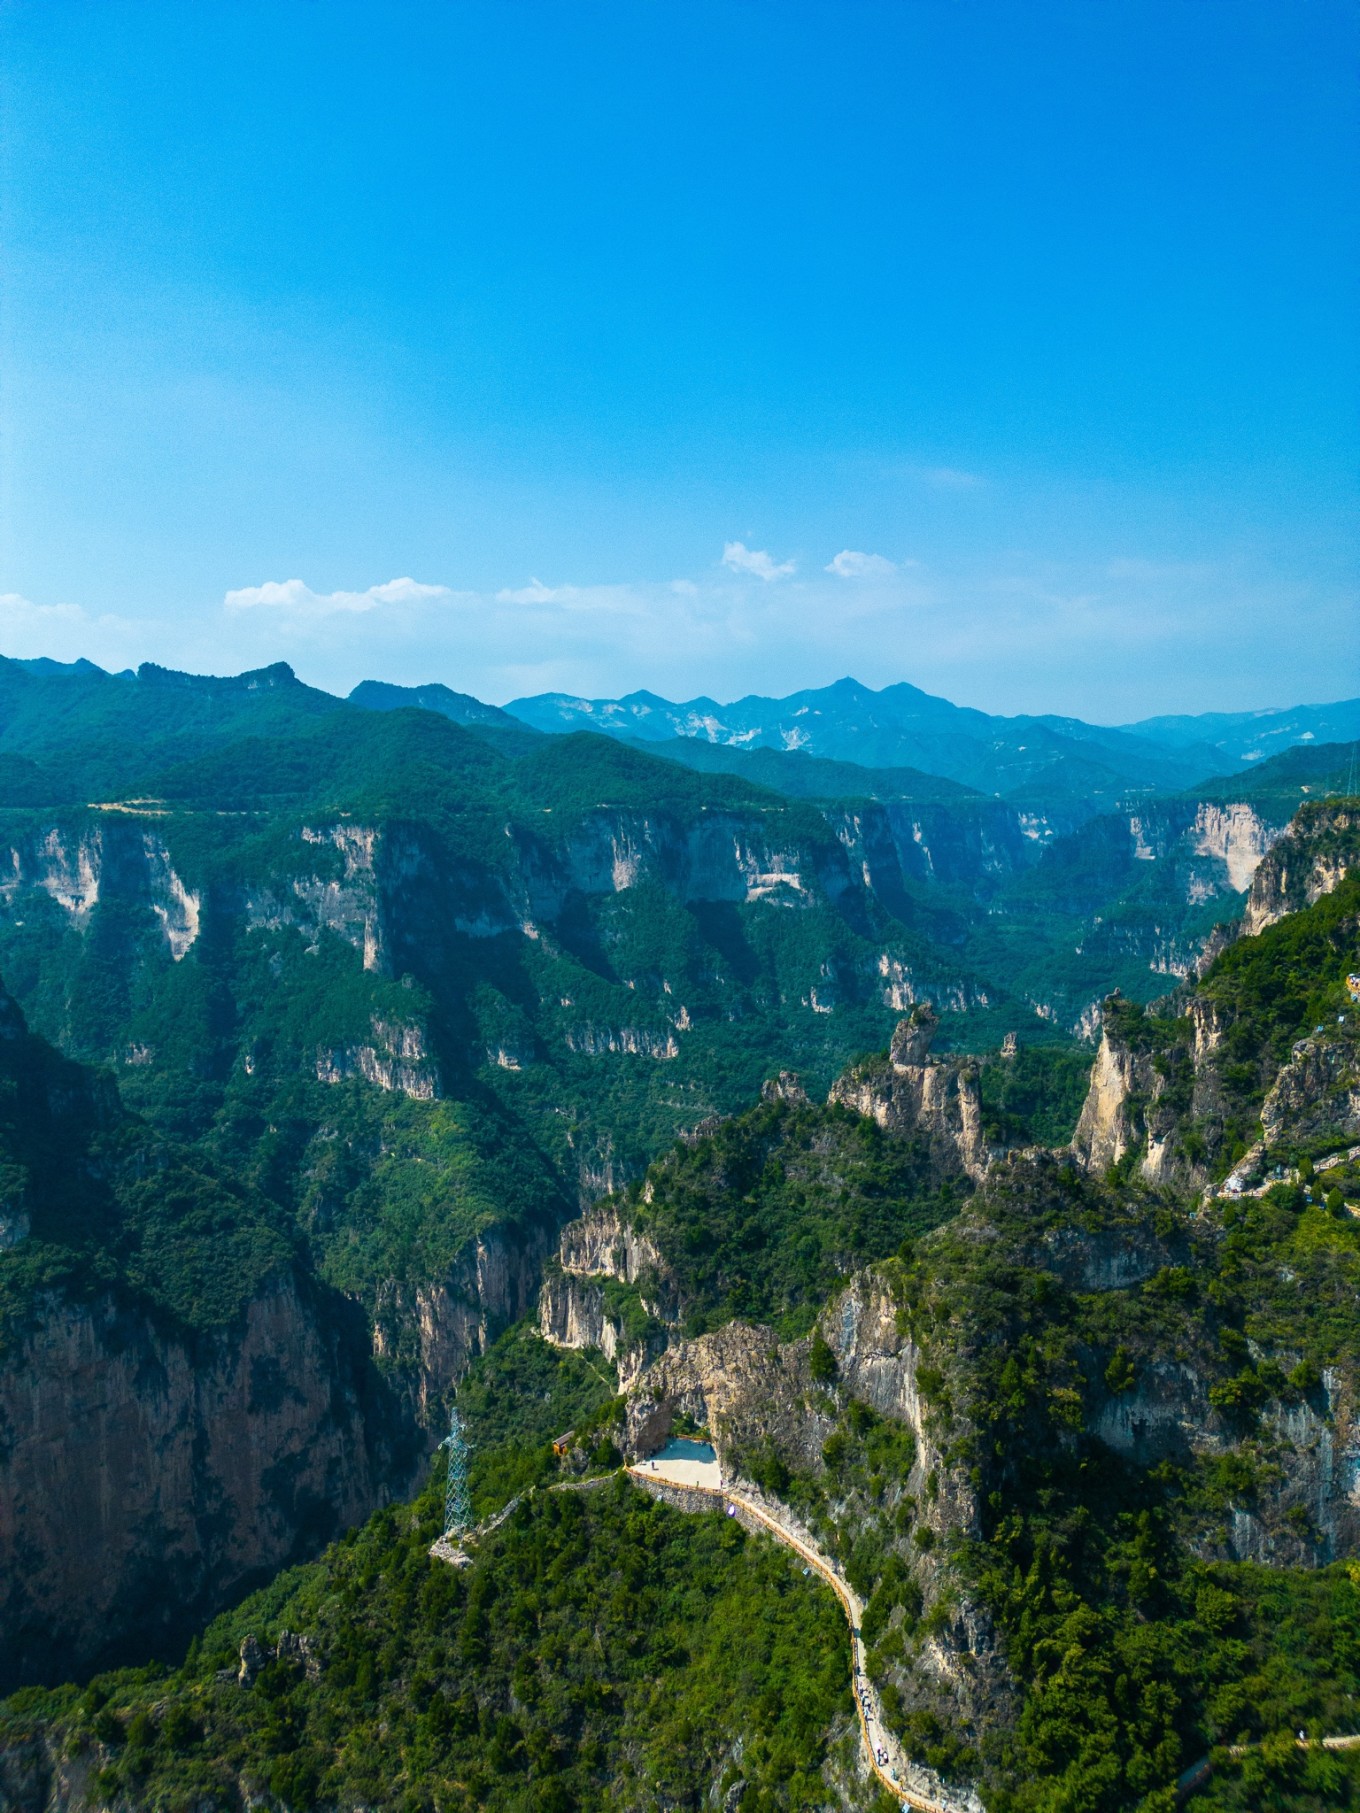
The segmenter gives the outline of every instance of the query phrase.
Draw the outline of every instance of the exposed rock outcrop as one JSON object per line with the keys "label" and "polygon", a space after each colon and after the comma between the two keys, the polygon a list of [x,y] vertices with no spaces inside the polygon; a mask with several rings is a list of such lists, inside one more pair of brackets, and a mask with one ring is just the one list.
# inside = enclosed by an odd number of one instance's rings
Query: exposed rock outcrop
{"label": "exposed rock outcrop", "polygon": [[873,1119],[886,1130],[903,1135],[919,1131],[952,1148],[964,1170],[976,1180],[984,1175],[991,1156],[983,1140],[980,1090],[976,1065],[961,1059],[938,1060],[928,1055],[939,1022],[932,1006],[924,1002],[898,1024],[893,1036],[886,1066],[876,1064],[850,1070],[833,1085],[829,1099]]}
{"label": "exposed rock outcrop", "polygon": [[[1352,1403],[1337,1374],[1329,1372],[1316,1399],[1273,1403],[1263,1412],[1254,1443],[1263,1466],[1261,1487],[1241,1500],[1217,1527],[1209,1526],[1191,1544],[1206,1559],[1259,1562],[1279,1566],[1319,1566],[1360,1552],[1360,1430]],[[1105,1395],[1092,1411],[1089,1430],[1110,1447],[1145,1468],[1169,1459],[1182,1466],[1197,1457],[1221,1456],[1237,1447],[1241,1435],[1215,1409],[1210,1396],[1211,1375],[1188,1359],[1162,1355],[1141,1364],[1133,1389]]]}
{"label": "exposed rock outcrop", "polygon": [[[597,1348],[617,1367],[620,1391],[629,1390],[643,1369],[669,1344],[668,1326],[679,1314],[674,1280],[652,1240],[622,1219],[616,1206],[606,1202],[562,1228],[556,1261],[546,1270],[538,1301],[539,1331],[545,1339],[558,1346],[579,1349]],[[640,1305],[647,1319],[645,1327],[618,1302],[611,1306],[608,1282],[636,1291],[634,1306]]]}
{"label": "exposed rock outcrop", "polygon": [[569,1050],[589,1056],[623,1053],[663,1060],[679,1057],[680,1047],[672,1030],[663,1031],[630,1026],[618,1027],[602,1027],[594,1025],[580,1025],[568,1030],[564,1039]]}
{"label": "exposed rock outcrop", "polygon": [[1275,845],[1255,873],[1241,925],[1242,936],[1256,935],[1289,913],[1306,906],[1334,890],[1360,860],[1360,809],[1354,802],[1309,804],[1301,809],[1286,834]]}
{"label": "exposed rock outcrop", "polygon": [[541,1336],[553,1345],[578,1350],[598,1350],[615,1367],[619,1392],[628,1392],[651,1360],[668,1345],[669,1335],[661,1325],[650,1326],[637,1335],[632,1334],[621,1317],[611,1313],[604,1283],[592,1278],[548,1271],[539,1292],[538,1325]]}
{"label": "exposed rock outcrop", "polygon": [[1116,1023],[1107,1010],[1086,1096],[1073,1137],[1072,1149],[1086,1169],[1100,1173],[1120,1160],[1141,1134],[1141,1128],[1135,1129],[1129,1103],[1137,1094],[1149,1095],[1154,1079],[1147,1061],[1141,1061],[1120,1039]]}
{"label": "exposed rock outcrop", "polygon": [[626,1442],[629,1455],[645,1456],[667,1441],[678,1413],[708,1429],[724,1460],[768,1442],[803,1465],[815,1464],[834,1420],[805,1409],[804,1400],[811,1386],[806,1341],[781,1347],[770,1328],[733,1322],[713,1333],[683,1342],[657,1359],[639,1380],[627,1406]]}
{"label": "exposed rock outcrop", "polygon": [[374,1310],[373,1347],[377,1359],[405,1384],[422,1425],[432,1430],[449,1389],[459,1381],[472,1361],[488,1348],[505,1327],[532,1309],[554,1233],[547,1218],[527,1224],[501,1224],[485,1230],[467,1242],[448,1276],[435,1282],[380,1286]]}
{"label": "exposed rock outcrop", "polygon": [[1249,888],[1260,863],[1281,833],[1278,825],[1266,822],[1254,807],[1241,803],[1220,805],[1206,802],[1198,806],[1190,833],[1194,854],[1215,858],[1224,865],[1229,889],[1239,894]]}
{"label": "exposed rock outcrop", "polygon": [[657,1247],[649,1237],[624,1221],[615,1205],[605,1203],[562,1228],[559,1244],[559,1262],[564,1272],[587,1276],[608,1276],[630,1286],[644,1279],[659,1281],[668,1277],[668,1270]]}
{"label": "exposed rock outcrop", "polygon": [[217,1335],[178,1336],[108,1297],[86,1304],[51,1298],[0,1369],[0,1622],[7,1636],[0,1658],[0,1684],[65,1677],[128,1655],[170,1650],[215,1610],[281,1567],[305,1557],[409,1483],[423,1442],[371,1365],[363,1321],[338,1298],[279,1276],[248,1305],[238,1325]]}
{"label": "exposed rock outcrop", "polygon": [[427,1046],[424,1028],[413,1024],[395,1024],[374,1016],[371,1023],[374,1043],[326,1049],[318,1054],[315,1066],[318,1081],[334,1084],[356,1076],[386,1091],[399,1092],[415,1100],[432,1101],[441,1094],[438,1075]]}
{"label": "exposed rock outcrop", "polygon": [[761,1100],[767,1102],[783,1101],[794,1107],[808,1106],[809,1096],[797,1074],[787,1070],[781,1070],[776,1077],[767,1079],[761,1087]]}
{"label": "exposed rock outcrop", "polygon": [[1281,1067],[1261,1107],[1261,1129],[1266,1146],[1274,1146],[1285,1138],[1302,1144],[1322,1135],[1342,1139],[1360,1132],[1360,1055],[1353,1040],[1335,1037],[1324,1039],[1309,1037],[1296,1043],[1288,1061]]}
{"label": "exposed rock outcrop", "polygon": [[96,908],[106,894],[149,911],[172,960],[179,963],[199,937],[203,904],[201,892],[188,886],[175,867],[169,849],[158,831],[139,819],[110,813],[56,823],[31,831],[0,853],[0,905],[12,913],[29,891],[53,903],[77,931],[85,931]]}
{"label": "exposed rock outcrop", "polygon": [[1103,1004],[1101,1041],[1092,1068],[1086,1096],[1071,1143],[1072,1153],[1086,1171],[1099,1176],[1139,1148],[1138,1174],[1150,1183],[1167,1182],[1175,1175],[1190,1183],[1204,1181],[1199,1159],[1192,1161],[1177,1135],[1183,1133],[1195,1075],[1194,1051],[1201,1041],[1218,1040],[1217,1021],[1206,1011],[1197,1022],[1149,1020],[1115,993]]}

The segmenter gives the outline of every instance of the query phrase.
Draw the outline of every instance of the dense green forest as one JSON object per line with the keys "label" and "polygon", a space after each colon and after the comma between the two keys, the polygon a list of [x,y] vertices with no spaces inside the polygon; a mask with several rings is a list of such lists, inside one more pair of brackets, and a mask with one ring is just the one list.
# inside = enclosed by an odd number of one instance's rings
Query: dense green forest
{"label": "dense green forest", "polygon": [[[437,1487],[412,1507],[383,1513],[312,1567],[294,1571],[211,1626],[179,1671],[143,1670],[99,1678],[82,1690],[26,1690],[0,1709],[0,1741],[16,1742],[39,1720],[57,1720],[73,1741],[97,1742],[109,1759],[99,1774],[99,1795],[172,1810],[231,1805],[262,1794],[294,1809],[326,1804],[506,1810],[647,1809],[676,1796],[685,1805],[709,1782],[750,1809],[804,1809],[821,1794],[820,1770],[832,1727],[850,1716],[847,1628],[836,1602],[773,1543],[752,1539],[718,1513],[695,1519],[662,1507],[619,1481],[595,1490],[544,1492],[516,1513],[466,1575],[428,1557],[440,1510]],[[247,1685],[238,1680],[241,1644],[252,1636],[272,1656]],[[285,1629],[306,1639],[290,1650]]]}
{"label": "dense green forest", "polygon": [[0,1243],[0,1352],[12,1345],[38,1312],[46,1292],[88,1298],[111,1291],[137,1299],[162,1326],[189,1332],[230,1324],[271,1273],[288,1272],[298,1256],[295,1231],[266,1198],[200,1150],[162,1137],[127,1113],[110,1078],[73,1062],[29,1032],[14,1001],[0,992],[0,1212],[10,1237]]}
{"label": "dense green forest", "polygon": [[[150,1330],[172,1337],[191,1383],[275,1286],[306,1301],[288,1353],[242,1381],[212,1431],[225,1457],[194,1511],[205,1556],[233,1509],[224,1482],[263,1468],[286,1527],[295,1465],[252,1453],[254,1414],[312,1391],[335,1471],[366,1443],[372,1478],[343,1539],[245,1593],[340,1527],[193,1576],[209,1610],[187,1655],[21,1691],[0,1705],[0,1796],[33,1813],[31,1785],[63,1757],[90,1771],[87,1813],[593,1808],[880,1809],[859,1767],[846,1624],[834,1596],[785,1549],[726,1518],[661,1505],[619,1472],[665,1428],[706,1433],[728,1469],[793,1508],[864,1599],[867,1666],[890,1726],[949,1794],[973,1782],[989,1813],[1171,1813],[1183,1771],[1210,1757],[1189,1805],[1302,1813],[1360,1805],[1360,1759],[1298,1748],[1296,1734],[1346,1731],[1360,1701],[1360,1531],[1345,1481],[1360,1374],[1360,1164],[1314,1168],[1360,1135],[1360,1023],[1345,978],[1360,967],[1354,814],[1305,809],[1280,871],[1287,916],[1193,972],[1204,937],[1241,908],[1199,809],[1229,802],[1263,850],[1300,797],[1338,784],[1349,750],[1301,749],[1183,797],[1127,799],[1071,764],[1027,807],[934,777],[782,753],[645,749],[593,734],[540,735],[451,694],[428,710],[350,707],[274,668],[237,682],[0,667],[0,834],[12,873],[0,912],[0,1356],[14,1416],[54,1386],[39,1336],[67,1310],[102,1305],[118,1352]],[[612,1253],[580,1285],[585,1311],[665,1357],[627,1393],[602,1351],[548,1345],[533,1303],[564,1223],[601,1201],[661,1256],[636,1279]],[[915,1126],[826,1099],[838,1074],[887,1079],[893,1023],[926,995],[938,1001],[941,1055],[915,1081],[938,1107],[965,1069],[988,1175],[945,1112]],[[457,1570],[428,1553],[441,1525],[443,1460],[423,1465],[454,1398],[468,1432],[473,1520],[509,1513]],[[1118,1163],[1084,1170],[1068,1146],[1088,1086],[1100,997],[1119,984],[1102,1022],[1121,1065],[1108,1106],[1132,1130]],[[1257,1145],[1259,1193],[1218,1193],[1230,1166]],[[305,1320],[331,1373],[290,1380]],[[116,1415],[171,1394],[153,1362]]]}
{"label": "dense green forest", "polygon": [[[382,1512],[311,1566],[292,1570],[211,1625],[178,1669],[148,1668],[99,1677],[83,1689],[25,1690],[0,1706],[0,1744],[55,1723],[70,1746],[100,1745],[99,1793],[176,1813],[265,1793],[292,1809],[352,1801],[407,1808],[646,1809],[674,1796],[685,1806],[710,1782],[751,1810],[803,1809],[821,1794],[821,1762],[849,1717],[848,1634],[835,1599],[771,1541],[754,1539],[719,1514],[690,1518],[656,1503],[611,1474],[617,1451],[600,1456],[606,1471],[565,1478],[549,1444],[570,1423],[588,1441],[607,1439],[617,1414],[611,1381],[598,1356],[556,1353],[525,1328],[512,1329],[477,1364],[458,1394],[473,1446],[473,1506],[481,1515],[536,1487],[465,1573],[428,1556],[442,1523],[442,1470],[415,1503]],[[243,1684],[239,1664],[248,1637],[260,1645],[260,1669]]]}
{"label": "dense green forest", "polygon": [[686,1334],[699,1334],[734,1317],[771,1323],[785,1339],[804,1334],[837,1279],[951,1216],[972,1186],[955,1161],[949,1164],[924,1136],[900,1138],[883,1133],[876,1123],[837,1105],[815,1107],[775,1100],[722,1124],[708,1138],[675,1148],[630,1192],[629,1217],[654,1239],[674,1276]]}

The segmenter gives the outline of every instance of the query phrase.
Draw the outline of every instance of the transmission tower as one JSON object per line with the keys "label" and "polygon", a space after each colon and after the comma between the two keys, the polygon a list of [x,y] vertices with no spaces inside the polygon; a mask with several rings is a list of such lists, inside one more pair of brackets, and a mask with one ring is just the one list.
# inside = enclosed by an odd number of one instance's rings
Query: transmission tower
{"label": "transmission tower", "polygon": [[450,1414],[450,1429],[440,1446],[447,1450],[448,1460],[445,1502],[444,1537],[446,1541],[461,1542],[471,1530],[471,1516],[467,1477],[468,1448],[462,1421],[457,1410],[453,1407]]}

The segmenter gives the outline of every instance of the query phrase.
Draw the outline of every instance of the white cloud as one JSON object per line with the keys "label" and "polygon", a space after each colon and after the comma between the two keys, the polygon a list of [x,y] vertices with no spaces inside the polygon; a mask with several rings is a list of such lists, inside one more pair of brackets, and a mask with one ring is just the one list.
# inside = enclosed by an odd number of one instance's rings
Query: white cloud
{"label": "white cloud", "polygon": [[505,588],[497,592],[496,597],[499,602],[531,604],[570,603],[577,595],[579,588],[569,585],[555,587],[546,585],[537,578],[531,578],[528,585],[516,588]]}
{"label": "white cloud", "polygon": [[825,571],[846,579],[860,579],[883,578],[897,572],[897,565],[882,555],[846,549],[838,553],[827,565]]}
{"label": "white cloud", "polygon": [[792,560],[776,564],[769,551],[748,549],[740,540],[724,544],[722,563],[732,571],[748,573],[766,582],[790,576],[796,571],[796,563]]}
{"label": "white cloud", "polygon": [[313,618],[369,612],[384,606],[419,604],[455,596],[447,586],[422,584],[409,577],[401,577],[358,591],[338,591],[319,595],[300,579],[265,582],[261,585],[230,590],[224,596],[225,609],[234,612],[261,609],[276,611],[287,616]]}
{"label": "white cloud", "polygon": [[17,593],[0,593],[0,633],[7,639],[12,633],[64,626],[81,626],[90,623],[88,615],[81,606],[70,603],[40,605]]}
{"label": "white cloud", "polygon": [[92,613],[79,604],[68,602],[39,604],[16,592],[0,593],[0,654],[19,659],[46,657],[65,662],[85,658],[115,669],[150,655],[165,658],[157,647],[147,648],[146,626],[111,613]]}

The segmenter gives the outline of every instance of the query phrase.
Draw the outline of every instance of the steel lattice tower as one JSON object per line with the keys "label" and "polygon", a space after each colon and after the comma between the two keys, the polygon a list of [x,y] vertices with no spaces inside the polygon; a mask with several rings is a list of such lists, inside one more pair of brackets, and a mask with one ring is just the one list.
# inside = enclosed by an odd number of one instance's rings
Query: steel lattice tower
{"label": "steel lattice tower", "polygon": [[450,1431],[440,1446],[447,1450],[448,1462],[445,1502],[444,1539],[460,1542],[471,1530],[471,1516],[467,1477],[468,1447],[461,1418],[454,1407],[450,1414]]}

